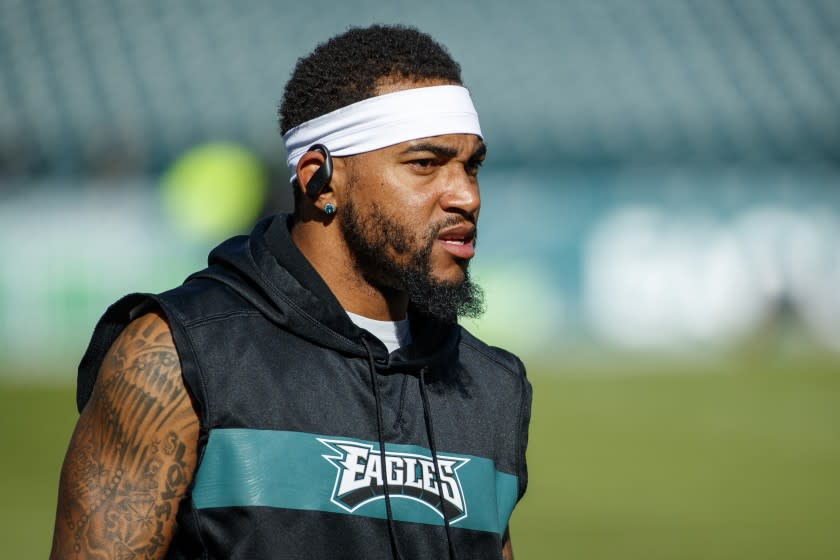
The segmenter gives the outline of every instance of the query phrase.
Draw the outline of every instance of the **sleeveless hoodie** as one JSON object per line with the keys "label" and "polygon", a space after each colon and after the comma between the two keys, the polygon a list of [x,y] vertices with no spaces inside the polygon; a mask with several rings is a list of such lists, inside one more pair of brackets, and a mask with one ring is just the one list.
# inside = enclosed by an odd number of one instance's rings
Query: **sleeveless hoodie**
{"label": "sleeveless hoodie", "polygon": [[514,507],[528,486],[525,457],[532,391],[521,362],[508,352],[485,345],[457,324],[446,324],[409,310],[413,343],[390,354],[379,340],[353,324],[327,286],[290,239],[288,216],[278,215],[259,222],[250,235],[231,238],[212,251],[207,268],[190,276],[181,286],[161,294],[130,294],[111,306],[99,321],[78,372],[77,402],[80,412],[88,400],[105,354],[122,329],[141,312],[155,306],[165,314],[172,332],[184,379],[199,417],[198,467],[177,512],[177,527],[167,558],[421,559],[456,558],[501,558],[502,538]]}

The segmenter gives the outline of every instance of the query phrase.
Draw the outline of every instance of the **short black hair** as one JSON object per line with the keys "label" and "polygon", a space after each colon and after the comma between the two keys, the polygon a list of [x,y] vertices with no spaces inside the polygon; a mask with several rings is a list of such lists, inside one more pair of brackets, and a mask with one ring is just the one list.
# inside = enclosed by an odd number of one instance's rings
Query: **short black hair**
{"label": "short black hair", "polygon": [[287,84],[278,110],[281,134],[307,121],[353,103],[372,97],[383,79],[404,79],[414,81],[436,80],[462,85],[460,67],[443,46],[426,34],[412,27],[400,25],[373,25],[365,28],[351,28],[319,45],[309,55],[299,59]]}

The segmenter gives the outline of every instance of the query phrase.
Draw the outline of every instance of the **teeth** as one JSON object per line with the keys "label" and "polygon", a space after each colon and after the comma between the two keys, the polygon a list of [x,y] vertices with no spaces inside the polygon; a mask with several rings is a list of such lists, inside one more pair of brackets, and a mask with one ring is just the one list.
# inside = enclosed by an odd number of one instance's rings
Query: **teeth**
{"label": "teeth", "polygon": [[466,244],[465,243],[463,240],[443,240],[444,243],[462,245]]}

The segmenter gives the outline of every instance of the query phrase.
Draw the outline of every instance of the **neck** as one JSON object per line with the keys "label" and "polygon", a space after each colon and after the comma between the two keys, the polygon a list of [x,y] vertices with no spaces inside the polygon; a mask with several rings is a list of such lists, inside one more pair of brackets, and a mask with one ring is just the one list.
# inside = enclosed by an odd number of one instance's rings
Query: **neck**
{"label": "neck", "polygon": [[301,252],[322,278],[345,310],[372,319],[386,321],[397,321],[407,318],[408,296],[404,291],[379,288],[371,284],[357,268],[336,225],[331,227],[315,220],[297,220],[291,228],[291,238]]}

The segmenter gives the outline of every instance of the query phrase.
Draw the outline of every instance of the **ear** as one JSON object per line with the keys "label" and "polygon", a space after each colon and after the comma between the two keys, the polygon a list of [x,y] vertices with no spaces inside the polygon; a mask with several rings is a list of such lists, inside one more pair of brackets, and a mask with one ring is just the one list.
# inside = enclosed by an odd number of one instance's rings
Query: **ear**
{"label": "ear", "polygon": [[[297,178],[295,187],[299,190],[301,198],[310,201],[319,211],[323,211],[325,205],[330,201],[335,206],[338,202],[336,198],[342,190],[344,175],[344,158],[331,157],[330,162],[320,150],[310,150],[301,156],[296,169]],[[324,167],[331,163],[331,168],[326,185],[320,188],[317,195],[309,196],[307,187],[312,186],[310,182],[319,180],[319,175],[323,175]]]}
{"label": "ear", "polygon": [[[307,195],[307,188],[311,179],[325,163],[325,156],[320,151],[314,150],[309,150],[303,154],[298,162],[296,169],[297,183],[297,188],[301,190],[301,194],[306,197]],[[330,187],[328,184],[324,190]]]}

